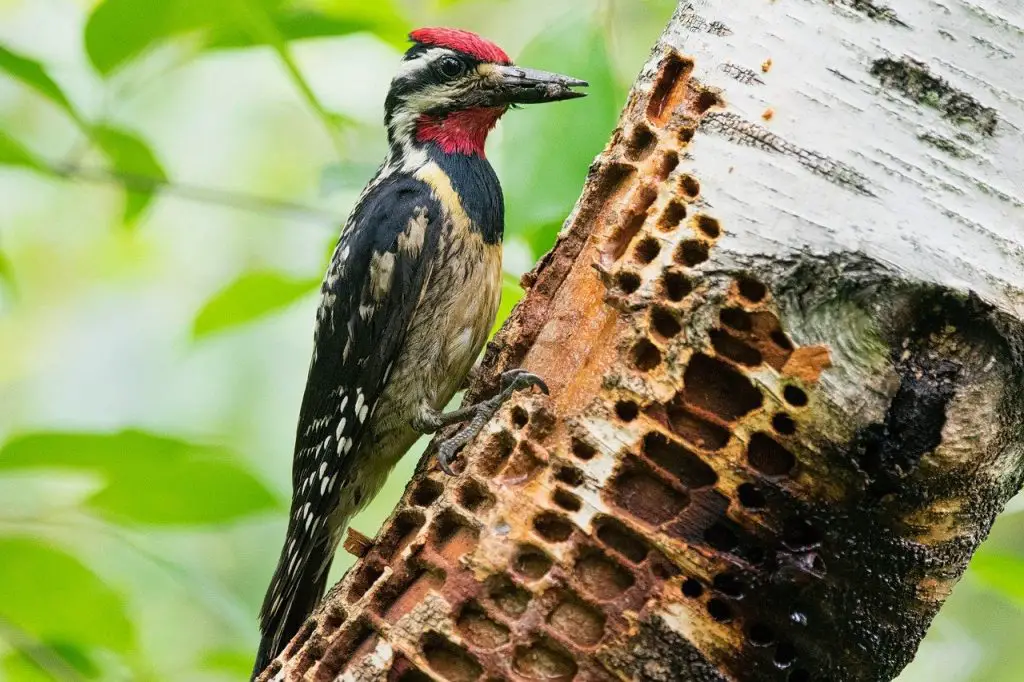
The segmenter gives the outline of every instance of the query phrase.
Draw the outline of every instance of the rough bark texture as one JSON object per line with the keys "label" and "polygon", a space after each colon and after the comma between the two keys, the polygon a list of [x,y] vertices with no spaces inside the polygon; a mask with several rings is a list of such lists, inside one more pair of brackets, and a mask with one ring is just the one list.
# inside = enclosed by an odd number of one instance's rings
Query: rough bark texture
{"label": "rough bark texture", "polygon": [[902,669],[1004,503],[1022,483],[1022,211],[1024,106],[1013,56],[1024,42],[1024,22],[1014,0],[906,0],[897,12],[863,0],[799,0],[753,3],[683,2],[632,91],[619,128],[593,166],[582,197],[553,250],[526,279],[530,292],[491,347],[469,399],[490,392],[501,369],[521,365],[546,377],[552,395],[519,396],[465,452],[461,474],[447,478],[427,459],[373,545],[264,678],[296,680],[790,680],[888,680]]}

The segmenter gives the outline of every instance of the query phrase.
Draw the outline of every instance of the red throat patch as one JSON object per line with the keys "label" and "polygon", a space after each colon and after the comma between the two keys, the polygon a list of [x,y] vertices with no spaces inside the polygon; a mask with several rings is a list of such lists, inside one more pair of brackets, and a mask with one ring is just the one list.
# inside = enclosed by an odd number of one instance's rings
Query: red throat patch
{"label": "red throat patch", "polygon": [[472,32],[456,29],[437,27],[435,28],[423,28],[413,31],[409,36],[411,40],[424,44],[447,48],[470,55],[483,61],[507,65],[512,63],[511,59],[500,47]]}
{"label": "red throat patch", "polygon": [[416,139],[420,142],[435,142],[445,154],[475,155],[485,158],[485,144],[488,133],[493,129],[499,119],[507,111],[504,106],[494,108],[478,108],[456,111],[442,117],[421,116],[417,123]]}

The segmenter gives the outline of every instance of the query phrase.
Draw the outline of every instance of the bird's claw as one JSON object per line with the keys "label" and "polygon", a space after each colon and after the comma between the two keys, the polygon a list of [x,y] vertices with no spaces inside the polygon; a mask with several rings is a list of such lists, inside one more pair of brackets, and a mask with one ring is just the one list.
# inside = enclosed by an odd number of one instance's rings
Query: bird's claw
{"label": "bird's claw", "polygon": [[503,373],[501,377],[501,390],[497,395],[476,405],[468,425],[453,436],[445,440],[438,445],[436,456],[440,467],[446,475],[455,475],[452,465],[459,450],[478,435],[483,427],[515,392],[537,386],[545,395],[549,393],[548,387],[539,376],[522,369],[513,369]]}
{"label": "bird's claw", "polygon": [[526,370],[517,368],[504,372],[501,376],[501,393],[509,395],[514,392],[536,386],[546,395],[549,394],[549,390],[545,382],[541,377]]}
{"label": "bird's claw", "polygon": [[438,447],[436,456],[440,467],[443,472],[450,476],[454,476],[455,473],[451,465],[455,460],[458,449],[458,443],[454,442],[454,439],[449,439],[442,442]]}

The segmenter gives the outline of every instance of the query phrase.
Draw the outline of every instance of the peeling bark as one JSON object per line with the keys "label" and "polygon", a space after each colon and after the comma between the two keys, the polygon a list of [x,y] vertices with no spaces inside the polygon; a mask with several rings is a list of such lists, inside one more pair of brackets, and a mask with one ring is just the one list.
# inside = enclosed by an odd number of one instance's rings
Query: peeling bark
{"label": "peeling bark", "polygon": [[530,292],[490,347],[467,401],[490,393],[501,370],[520,365],[545,377],[552,395],[519,395],[466,450],[457,477],[444,477],[427,454],[400,504],[369,549],[262,680],[425,680],[890,680],[904,667],[1001,507],[1022,484],[1024,262],[1022,213],[1024,101],[1011,55],[1023,51],[1024,16],[1009,0],[900,3],[899,11],[865,0],[796,0],[784,3],[683,2],[637,81],[609,147],[593,164],[583,195],[553,249],[524,281]]}

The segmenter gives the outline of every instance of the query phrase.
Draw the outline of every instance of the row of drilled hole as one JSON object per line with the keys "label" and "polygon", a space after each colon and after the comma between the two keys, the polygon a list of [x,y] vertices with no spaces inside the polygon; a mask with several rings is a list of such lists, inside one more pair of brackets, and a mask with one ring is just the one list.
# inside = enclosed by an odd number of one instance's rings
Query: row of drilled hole
{"label": "row of drilled hole", "polygon": [[[713,620],[722,623],[731,623],[735,617],[733,609],[729,604],[730,600],[739,600],[745,596],[746,588],[741,579],[731,573],[727,572],[715,576],[712,585],[714,592],[722,596],[713,596],[707,600],[705,607]],[[773,629],[765,623],[755,622],[745,630],[747,640],[754,646],[760,648],[774,647],[773,654],[773,662],[778,669],[784,670],[793,665],[797,657],[797,650],[791,642],[778,641]],[[682,582],[681,589],[683,596],[692,599],[701,599],[705,593],[705,588],[698,579],[688,578]],[[792,682],[808,682],[811,676],[804,668],[794,668],[789,674],[788,679]]]}

